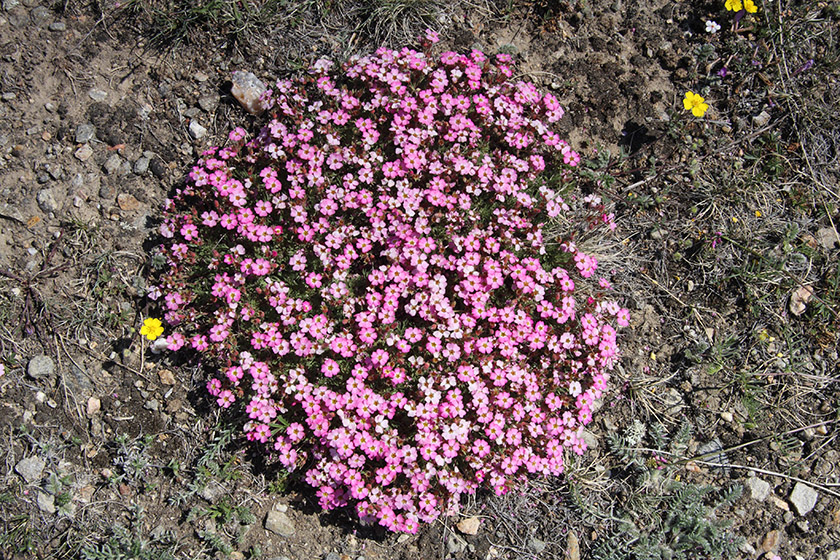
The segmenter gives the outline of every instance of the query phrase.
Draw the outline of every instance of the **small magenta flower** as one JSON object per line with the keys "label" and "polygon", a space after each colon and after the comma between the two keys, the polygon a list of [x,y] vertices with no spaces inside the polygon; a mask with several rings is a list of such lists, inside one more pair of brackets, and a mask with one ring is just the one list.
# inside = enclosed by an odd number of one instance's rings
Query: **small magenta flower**
{"label": "small magenta flower", "polygon": [[704,116],[709,107],[709,105],[705,103],[705,99],[698,94],[688,91],[683,101],[685,110],[690,110],[694,116],[699,118]]}

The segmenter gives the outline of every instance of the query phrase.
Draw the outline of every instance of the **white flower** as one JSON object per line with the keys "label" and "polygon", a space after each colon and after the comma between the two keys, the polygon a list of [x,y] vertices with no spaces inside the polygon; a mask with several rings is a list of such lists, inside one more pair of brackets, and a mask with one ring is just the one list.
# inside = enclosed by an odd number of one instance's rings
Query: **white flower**
{"label": "white flower", "polygon": [[711,33],[715,33],[721,29],[721,26],[716,22],[712,20],[710,20],[706,22],[706,27],[705,25],[706,32]]}

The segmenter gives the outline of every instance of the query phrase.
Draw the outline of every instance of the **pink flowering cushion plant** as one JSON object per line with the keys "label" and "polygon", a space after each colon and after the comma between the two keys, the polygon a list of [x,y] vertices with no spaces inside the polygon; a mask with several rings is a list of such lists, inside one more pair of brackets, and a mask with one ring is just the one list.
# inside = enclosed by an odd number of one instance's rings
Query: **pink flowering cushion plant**
{"label": "pink flowering cushion plant", "polygon": [[[570,209],[556,191],[579,157],[550,127],[564,114],[556,99],[527,82],[514,82],[511,56],[446,52],[436,61],[415,50],[378,50],[375,55],[354,58],[335,71],[330,62],[318,61],[305,79],[280,81],[262,99],[271,121],[250,141],[242,128],[232,131],[228,147],[206,150],[184,185],[167,204],[162,231],[167,270],[150,295],[159,299],[172,332],[166,339],[170,349],[193,348],[218,372],[206,386],[221,407],[239,407],[248,417],[244,434],[313,487],[324,510],[352,506],[363,521],[376,522],[393,531],[416,532],[419,524],[456,511],[461,496],[486,486],[500,495],[529,474],[561,474],[566,452],[583,453],[582,429],[592,418],[592,403],[601,396],[618,355],[615,325],[627,325],[628,312],[604,297],[609,281],[592,286],[598,263],[568,240],[548,246],[543,226]],[[595,208],[600,201],[592,195],[585,200]]]}

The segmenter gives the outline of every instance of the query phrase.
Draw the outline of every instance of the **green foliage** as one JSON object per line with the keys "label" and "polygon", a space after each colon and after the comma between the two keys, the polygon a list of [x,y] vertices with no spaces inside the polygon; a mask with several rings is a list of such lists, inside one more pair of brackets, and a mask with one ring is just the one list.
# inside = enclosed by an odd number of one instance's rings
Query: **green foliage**
{"label": "green foliage", "polygon": [[678,473],[693,431],[692,425],[685,420],[672,437],[662,424],[654,424],[648,430],[642,422],[636,421],[621,434],[614,432],[608,436],[611,451],[624,467],[627,499],[610,518],[614,521],[611,533],[597,542],[592,551],[592,558],[596,560],[681,560],[729,558],[735,556],[742,539],[730,533],[731,523],[717,516],[718,511],[732,505],[741,495],[741,486],[734,485],[721,489],[711,486],[681,482]]}

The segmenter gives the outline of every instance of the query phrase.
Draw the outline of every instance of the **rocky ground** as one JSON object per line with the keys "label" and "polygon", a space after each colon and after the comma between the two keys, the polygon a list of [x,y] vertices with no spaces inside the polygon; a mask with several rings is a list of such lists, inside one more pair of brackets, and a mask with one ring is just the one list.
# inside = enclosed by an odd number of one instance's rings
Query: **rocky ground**
{"label": "rocky ground", "polygon": [[[680,510],[682,495],[708,527],[729,520],[740,558],[840,558],[840,488],[838,422],[838,151],[840,132],[833,118],[838,91],[837,2],[780,3],[736,23],[721,3],[611,0],[437,5],[433,24],[442,31],[445,47],[515,52],[522,76],[554,91],[568,109],[559,131],[591,161],[581,187],[598,189],[616,210],[620,225],[613,239],[589,240],[617,279],[616,286],[634,313],[621,366],[587,436],[591,449],[562,480],[540,480],[504,498],[481,496],[465,506],[463,517],[440,522],[409,538],[360,527],[342,513],[324,515],[304,488],[282,484],[282,477],[238,439],[235,423],[210,405],[201,368],[146,349],[137,332],[150,307],[143,298],[162,202],[204,148],[221,142],[232,127],[259,125],[230,95],[231,72],[245,69],[266,80],[298,71],[311,57],[364,52],[375,42],[404,40],[360,2],[315,2],[241,25],[180,13],[191,27],[163,26],[151,3],[5,1],[0,14],[0,423],[4,471],[0,476],[0,557],[9,558],[426,558],[641,558],[641,544],[672,549],[689,530],[663,524],[664,512]],[[702,87],[712,106],[703,121],[683,112],[683,93]],[[726,25],[718,35],[704,32],[709,18]],[[743,496],[725,495],[733,484],[743,488]]]}

